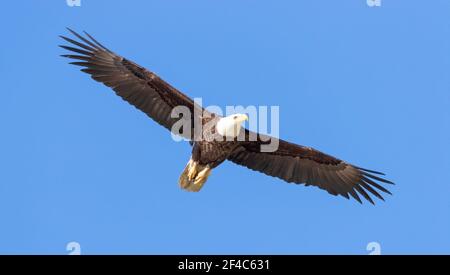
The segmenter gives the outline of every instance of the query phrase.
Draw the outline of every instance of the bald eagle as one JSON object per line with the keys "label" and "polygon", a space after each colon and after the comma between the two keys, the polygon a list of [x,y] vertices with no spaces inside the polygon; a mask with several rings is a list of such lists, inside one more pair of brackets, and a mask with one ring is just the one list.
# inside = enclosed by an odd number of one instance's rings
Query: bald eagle
{"label": "bald eagle", "polygon": [[[362,204],[361,195],[372,204],[375,204],[369,193],[384,201],[379,191],[391,194],[382,184],[394,184],[383,177],[383,173],[358,167],[309,147],[294,144],[277,138],[278,148],[270,153],[260,149],[267,143],[267,137],[253,132],[243,127],[242,123],[248,119],[247,115],[239,114],[223,117],[205,110],[190,98],[176,89],[152,72],[125,58],[109,50],[87,33],[83,36],[70,29],[67,29],[79,40],[59,36],[71,45],[59,45],[72,53],[61,56],[77,61],[69,63],[83,67],[81,71],[87,73],[95,80],[113,89],[117,95],[137,108],[161,125],[171,131],[179,119],[173,117],[172,112],[174,108],[181,106],[190,110],[190,117],[184,118],[191,121],[191,128],[195,125],[194,120],[200,121],[203,127],[200,133],[194,129],[190,131],[175,133],[182,135],[191,141],[192,155],[180,177],[179,186],[188,191],[198,192],[207,180],[212,170],[227,160],[250,169],[278,178],[290,183],[316,186],[335,196],[340,195],[348,199],[352,197]],[[250,136],[257,136],[253,140]]]}

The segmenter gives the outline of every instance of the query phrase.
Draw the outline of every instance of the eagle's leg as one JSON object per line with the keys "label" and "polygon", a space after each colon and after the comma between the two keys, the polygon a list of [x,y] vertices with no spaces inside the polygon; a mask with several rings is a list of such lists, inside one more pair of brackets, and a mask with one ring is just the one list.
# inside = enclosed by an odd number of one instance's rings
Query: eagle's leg
{"label": "eagle's leg", "polygon": [[188,191],[197,192],[201,189],[211,173],[212,169],[207,165],[202,165],[195,161],[191,159],[186,166],[186,167],[180,177],[179,182],[180,187]]}
{"label": "eagle's leg", "polygon": [[187,176],[189,181],[191,181],[195,179],[195,178],[198,173],[198,163],[190,159],[190,160],[188,164],[189,169],[188,170],[188,174]]}
{"label": "eagle's leg", "polygon": [[197,175],[195,179],[194,184],[199,186],[203,186],[203,185],[207,180],[210,175],[212,170],[207,166],[205,166]]}

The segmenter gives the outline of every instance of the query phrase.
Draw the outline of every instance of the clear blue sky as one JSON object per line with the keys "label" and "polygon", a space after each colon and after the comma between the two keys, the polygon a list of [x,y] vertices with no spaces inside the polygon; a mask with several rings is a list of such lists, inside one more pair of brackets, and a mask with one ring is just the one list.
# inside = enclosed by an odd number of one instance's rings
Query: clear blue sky
{"label": "clear blue sky", "polygon": [[[365,0],[277,1],[250,0],[204,1],[82,1],[82,7],[68,7],[65,0],[47,1],[6,1],[2,3],[0,61],[1,88],[0,113],[0,253],[67,254],[66,244],[72,241],[80,242],[82,254],[110,253],[143,254],[215,253],[264,254],[367,254],[366,245],[374,241],[380,243],[383,254],[410,253],[450,253],[450,1],[382,0],[382,7],[369,8]],[[397,185],[390,189],[395,194],[374,206],[332,196],[316,188],[291,185],[229,163],[217,168],[203,190],[196,195],[179,190],[177,180],[190,155],[190,147],[185,143],[174,143],[167,131],[59,57],[64,51],[56,46],[62,43],[57,36],[66,33],[67,26],[79,31],[86,30],[114,51],[152,70],[190,96],[203,98],[205,105],[279,105],[281,114],[281,136],[291,141],[311,146],[360,166],[385,172]]]}

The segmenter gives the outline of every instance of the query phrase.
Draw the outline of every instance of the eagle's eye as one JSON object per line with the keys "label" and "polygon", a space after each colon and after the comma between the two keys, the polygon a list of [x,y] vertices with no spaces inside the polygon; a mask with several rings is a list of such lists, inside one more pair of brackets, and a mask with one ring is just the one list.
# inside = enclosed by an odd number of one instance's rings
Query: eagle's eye
{"label": "eagle's eye", "polygon": [[238,117],[239,116],[235,116],[232,118],[236,120]]}

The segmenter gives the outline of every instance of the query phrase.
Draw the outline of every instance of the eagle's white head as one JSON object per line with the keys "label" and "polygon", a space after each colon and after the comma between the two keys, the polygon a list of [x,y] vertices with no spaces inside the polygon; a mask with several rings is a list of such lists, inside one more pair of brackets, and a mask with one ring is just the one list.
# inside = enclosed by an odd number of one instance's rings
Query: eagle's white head
{"label": "eagle's white head", "polygon": [[216,126],[217,132],[221,135],[225,137],[229,137],[234,138],[238,136],[239,136],[242,125],[243,122],[248,120],[249,119],[247,115],[243,114],[235,114],[225,117],[221,118],[217,123]]}

